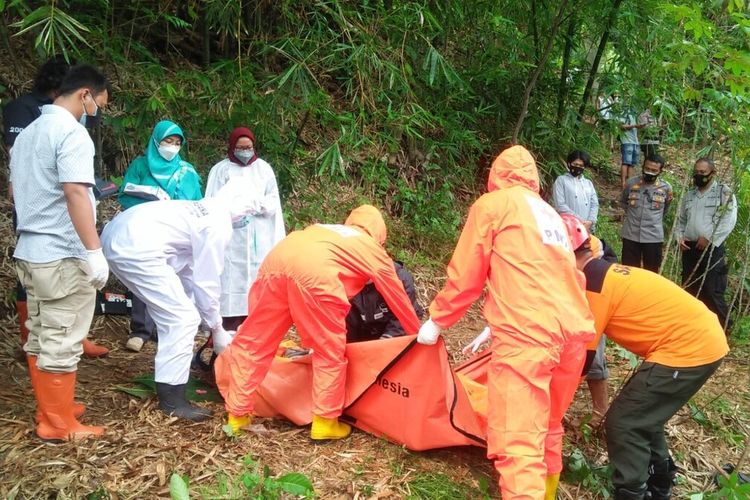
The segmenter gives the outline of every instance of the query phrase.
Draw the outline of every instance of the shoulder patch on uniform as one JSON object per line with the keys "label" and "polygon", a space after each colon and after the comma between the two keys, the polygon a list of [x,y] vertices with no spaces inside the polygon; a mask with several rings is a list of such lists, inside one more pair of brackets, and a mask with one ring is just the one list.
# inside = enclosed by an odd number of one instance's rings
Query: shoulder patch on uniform
{"label": "shoulder patch on uniform", "polygon": [[728,204],[731,200],[733,194],[730,188],[724,184],[720,184],[720,188],[721,204],[724,205]]}

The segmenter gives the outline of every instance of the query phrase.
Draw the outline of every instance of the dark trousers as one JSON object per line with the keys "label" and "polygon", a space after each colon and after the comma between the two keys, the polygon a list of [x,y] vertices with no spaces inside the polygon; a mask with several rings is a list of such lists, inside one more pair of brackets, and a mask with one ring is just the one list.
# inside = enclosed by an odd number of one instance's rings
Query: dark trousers
{"label": "dark trousers", "polygon": [[650,463],[664,462],[670,458],[664,432],[664,425],[704,384],[720,365],[722,359],[710,364],[688,368],[674,368],[650,362],[643,362],[612,403],[605,420],[606,438],[609,458],[614,470],[613,481],[615,488],[623,488],[635,491],[644,490],[649,476],[648,469]]}
{"label": "dark trousers", "polygon": [[654,243],[641,243],[622,238],[622,264],[634,267],[640,267],[658,273],[662,260],[662,242]]}
{"label": "dark trousers", "polygon": [[659,144],[641,144],[641,152],[642,150],[644,156],[644,160],[650,156],[656,155],[658,154]]}
{"label": "dark trousers", "polygon": [[724,296],[728,285],[728,267],[725,260],[725,248],[723,244],[717,247],[710,245],[702,251],[695,248],[695,242],[686,242],[690,248],[682,252],[682,284],[687,291],[698,298],[713,312],[717,315],[722,326],[728,332],[731,325],[727,324],[729,309]]}
{"label": "dark trousers", "polygon": [[225,330],[230,331],[237,331],[239,327],[244,321],[248,316],[233,316],[231,317],[222,317],[222,325]]}
{"label": "dark trousers", "polygon": [[145,303],[133,294],[132,299],[132,306],[130,328],[130,337],[141,337],[144,341],[155,340],[154,331],[155,325],[148,312]]}

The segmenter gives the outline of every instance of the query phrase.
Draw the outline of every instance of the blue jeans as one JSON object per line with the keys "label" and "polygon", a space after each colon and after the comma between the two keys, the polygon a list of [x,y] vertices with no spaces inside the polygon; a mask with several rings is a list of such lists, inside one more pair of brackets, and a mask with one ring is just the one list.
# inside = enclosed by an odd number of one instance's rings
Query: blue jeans
{"label": "blue jeans", "polygon": [[640,150],[639,152],[640,147],[638,144],[634,144],[622,143],[621,148],[622,164],[627,165],[634,166],[638,164],[639,160]]}

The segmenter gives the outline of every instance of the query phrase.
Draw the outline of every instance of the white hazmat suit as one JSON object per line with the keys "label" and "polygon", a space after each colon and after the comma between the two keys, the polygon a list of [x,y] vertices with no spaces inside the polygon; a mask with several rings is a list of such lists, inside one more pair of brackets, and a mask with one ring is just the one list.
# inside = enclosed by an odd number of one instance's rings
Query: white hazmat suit
{"label": "white hazmat suit", "polygon": [[227,158],[213,166],[209,174],[206,187],[206,197],[217,196],[221,188],[229,182],[239,178],[253,186],[246,194],[258,201],[258,211],[251,214],[242,221],[242,227],[235,229],[225,255],[225,265],[221,279],[221,287],[220,310],[223,317],[245,317],[248,312],[247,293],[255,279],[259,268],[267,253],[285,236],[284,222],[275,175],[270,165],[262,159],[258,159],[246,166],[236,164]]}
{"label": "white hazmat suit", "polygon": [[257,202],[243,195],[247,187],[238,181],[225,186],[216,197],[195,201],[172,200],[152,202],[136,206],[118,215],[103,229],[102,238],[103,250],[112,271],[125,286],[145,302],[157,328],[159,342],[155,362],[155,382],[173,385],[185,384],[188,379],[195,335],[202,319],[215,335],[224,334],[219,311],[220,277],[224,263],[225,249],[232,236],[232,224],[257,208]]}

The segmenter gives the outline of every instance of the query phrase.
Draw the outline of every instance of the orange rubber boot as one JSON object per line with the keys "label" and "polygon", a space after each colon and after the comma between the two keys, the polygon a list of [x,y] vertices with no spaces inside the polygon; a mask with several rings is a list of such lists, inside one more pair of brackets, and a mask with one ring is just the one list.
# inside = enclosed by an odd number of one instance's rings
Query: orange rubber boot
{"label": "orange rubber boot", "polygon": [[77,372],[65,373],[54,373],[37,370],[36,375],[37,380],[36,389],[36,395],[38,404],[43,416],[36,428],[37,435],[42,439],[59,441],[76,440],[101,436],[105,429],[99,426],[87,426],[80,423],[73,414],[74,396]]}
{"label": "orange rubber boot", "polygon": [[101,346],[87,339],[82,340],[83,351],[83,355],[88,358],[96,358],[106,356],[110,350],[108,348]]}
{"label": "orange rubber boot", "polygon": [[16,309],[18,317],[20,333],[21,347],[23,348],[28,339],[29,331],[26,326],[26,322],[28,318],[28,312],[27,303],[24,299],[24,301],[16,300]]}
{"label": "orange rubber boot", "polygon": [[[37,392],[37,374],[38,370],[37,365],[37,357],[35,356],[27,355],[27,359],[29,370],[29,374],[35,395]],[[73,408],[73,415],[77,418],[83,415],[86,409],[85,405],[78,403],[74,403]],[[40,423],[43,417],[43,414],[38,406],[35,416],[36,423]]]}

